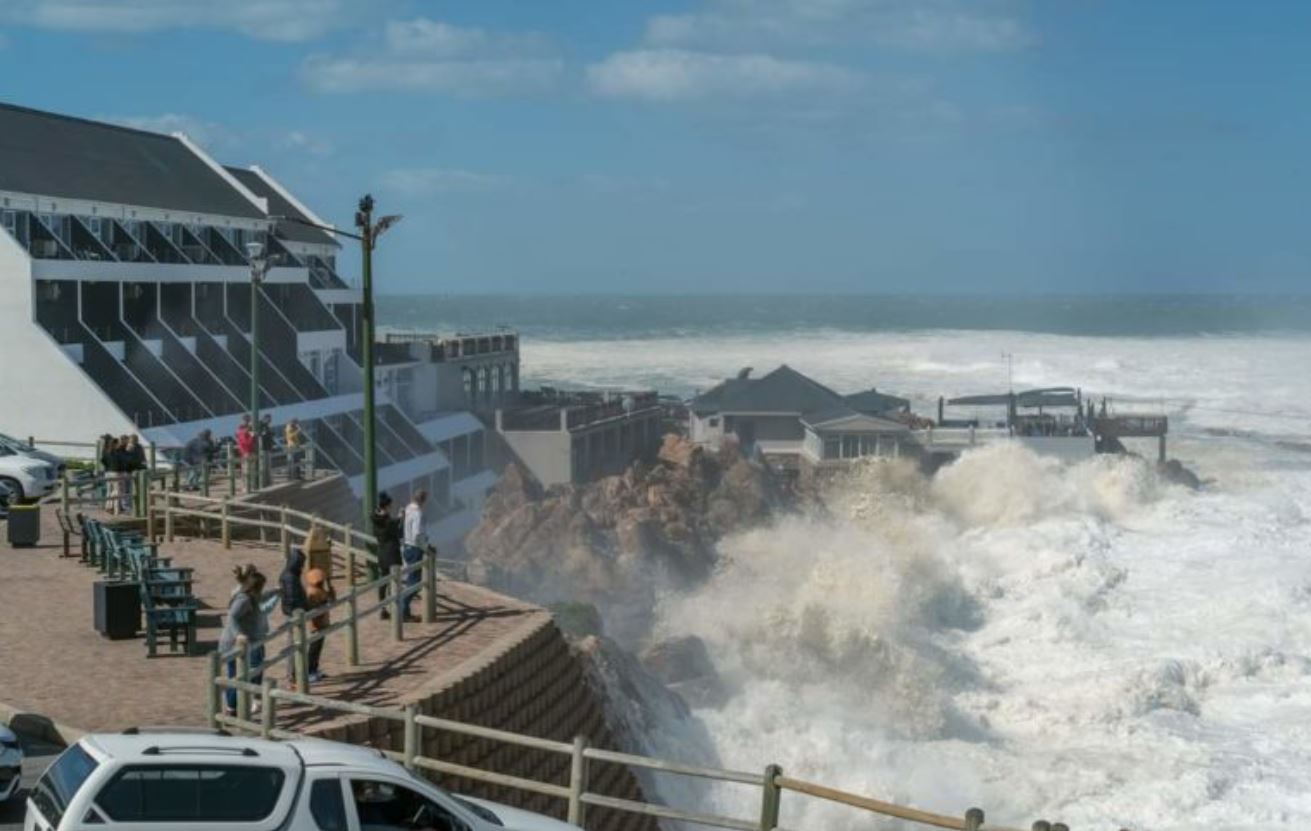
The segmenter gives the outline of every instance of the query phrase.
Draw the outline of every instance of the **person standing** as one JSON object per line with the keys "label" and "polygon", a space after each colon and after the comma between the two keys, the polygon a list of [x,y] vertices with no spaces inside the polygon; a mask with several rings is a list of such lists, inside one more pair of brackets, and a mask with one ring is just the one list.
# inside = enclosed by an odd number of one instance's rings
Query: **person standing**
{"label": "person standing", "polygon": [[[267,635],[267,622],[261,607],[261,600],[266,583],[266,577],[255,568],[248,568],[239,574],[242,580],[240,588],[232,597],[218,647],[221,655],[226,655],[236,649],[248,649],[249,682],[258,685],[262,680],[262,667],[265,649],[262,641]],[[229,688],[225,692],[225,701],[229,714],[235,714],[237,706],[237,690]],[[227,660],[226,672],[229,678],[237,678],[237,661],[234,657]]]}
{"label": "person standing", "polygon": [[[372,533],[377,543],[375,580],[390,573],[391,567],[402,565],[401,549],[402,539],[401,521],[391,514],[392,499],[388,493],[383,492],[378,495],[378,504],[371,516]],[[390,581],[379,585],[379,602],[386,601],[390,591]],[[385,605],[381,613],[384,619],[390,618],[391,612]]]}
{"label": "person standing", "polygon": [[120,459],[119,441],[117,437],[107,435],[102,438],[103,447],[100,461],[103,475],[106,483],[105,502],[105,510],[117,515],[119,508],[119,495],[120,483],[118,477],[119,472],[118,467]]}
{"label": "person standing", "polygon": [[292,479],[300,479],[300,456],[305,442],[305,438],[300,426],[298,419],[293,418],[284,426],[284,443],[286,448],[288,477]]}
{"label": "person standing", "polygon": [[186,485],[186,489],[195,491],[199,488],[202,466],[210,461],[214,452],[215,448],[212,438],[212,431],[208,428],[203,430],[189,441],[184,448],[183,455],[183,460],[188,467]]}
{"label": "person standing", "polygon": [[[327,581],[327,576],[323,569],[313,568],[307,571],[305,575],[307,606],[310,614],[335,601],[335,593]],[[307,672],[309,681],[316,683],[327,677],[320,671],[320,662],[324,644],[324,639],[318,639],[311,643],[308,650],[308,663]],[[314,634],[322,632],[330,623],[328,611],[324,611],[310,618],[309,627]]]}
{"label": "person standing", "polygon": [[123,435],[119,439],[113,455],[113,466],[118,483],[118,500],[115,513],[125,513],[131,510],[132,488],[132,478],[134,454],[129,446],[130,440],[129,435]]}
{"label": "person standing", "polygon": [[237,453],[245,473],[247,486],[253,490],[251,476],[253,470],[251,458],[256,448],[256,438],[250,414],[244,414],[235,434]]}
{"label": "person standing", "polygon": [[276,443],[271,414],[264,414],[257,427],[258,449],[261,455],[259,467],[261,483],[260,487],[269,487],[272,482],[272,471],[271,466],[273,455],[276,449]]}
{"label": "person standing", "polygon": [[[403,565],[407,567],[421,562],[427,545],[427,538],[424,528],[423,508],[427,498],[427,490],[419,489],[414,494],[404,513],[402,551]],[[414,595],[408,591],[402,604],[406,620],[415,620],[410,610]],[[406,575],[405,584],[407,589],[418,584],[420,580],[419,570],[415,569]]]}
{"label": "person standing", "polygon": [[[279,579],[280,608],[287,622],[293,621],[296,611],[306,611],[310,608],[303,580],[303,574],[306,556],[302,548],[294,548],[290,554]],[[294,661],[288,661],[287,666],[287,679],[290,685],[295,683]],[[296,635],[294,629],[289,632],[294,647]]]}

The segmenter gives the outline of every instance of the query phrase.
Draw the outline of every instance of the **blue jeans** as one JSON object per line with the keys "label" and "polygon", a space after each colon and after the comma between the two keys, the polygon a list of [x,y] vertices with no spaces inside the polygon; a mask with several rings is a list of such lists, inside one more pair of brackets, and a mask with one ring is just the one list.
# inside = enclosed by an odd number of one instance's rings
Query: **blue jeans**
{"label": "blue jeans", "polygon": [[[257,684],[262,683],[262,673],[260,669],[264,661],[265,649],[262,644],[251,648],[249,656],[250,683]],[[229,688],[225,690],[225,701],[229,711],[235,711],[237,707],[237,690]],[[237,663],[235,659],[227,661],[227,677],[232,679],[237,677]]]}
{"label": "blue jeans", "polygon": [[[402,557],[404,565],[408,567],[423,560],[423,550],[416,546],[404,545],[402,549]],[[405,575],[404,584],[407,589],[420,583],[421,579],[421,569],[417,569]],[[404,614],[409,615],[414,594],[407,594],[403,603]]]}

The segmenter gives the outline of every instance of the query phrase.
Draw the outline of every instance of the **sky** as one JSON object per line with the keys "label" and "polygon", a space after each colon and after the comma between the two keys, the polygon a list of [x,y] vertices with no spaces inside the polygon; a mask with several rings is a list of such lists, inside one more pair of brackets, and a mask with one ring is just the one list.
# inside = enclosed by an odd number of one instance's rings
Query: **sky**
{"label": "sky", "polygon": [[[1311,272],[1311,33],[1311,4],[1302,0],[223,0],[0,0],[0,100],[168,132],[181,129],[226,163],[264,166],[327,220],[349,226],[357,197],[370,191],[383,211],[406,218],[379,243],[376,278],[381,293],[682,293],[1305,292]],[[353,272],[354,249],[346,248],[342,270]]]}

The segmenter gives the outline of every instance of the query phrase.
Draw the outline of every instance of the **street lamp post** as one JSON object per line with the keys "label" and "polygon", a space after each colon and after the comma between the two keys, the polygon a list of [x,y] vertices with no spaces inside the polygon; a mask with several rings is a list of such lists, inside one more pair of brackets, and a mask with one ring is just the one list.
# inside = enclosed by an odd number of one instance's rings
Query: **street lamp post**
{"label": "street lamp post", "polygon": [[259,355],[259,337],[258,314],[259,288],[270,266],[269,258],[265,254],[263,242],[251,241],[246,246],[251,273],[250,316],[251,314],[250,406],[252,428],[255,432],[256,444],[255,450],[251,457],[248,490],[253,491],[258,489],[260,481],[260,469],[259,426],[260,422]]}
{"label": "street lamp post", "polygon": [[401,219],[399,215],[384,216],[375,223],[373,219],[374,201],[371,195],[366,194],[359,202],[355,218],[362,250],[362,318],[363,328],[361,350],[364,373],[364,457],[365,471],[364,494],[364,516],[366,525],[377,502],[377,470],[375,450],[375,365],[373,355],[375,323],[372,278],[372,256],[377,238]]}

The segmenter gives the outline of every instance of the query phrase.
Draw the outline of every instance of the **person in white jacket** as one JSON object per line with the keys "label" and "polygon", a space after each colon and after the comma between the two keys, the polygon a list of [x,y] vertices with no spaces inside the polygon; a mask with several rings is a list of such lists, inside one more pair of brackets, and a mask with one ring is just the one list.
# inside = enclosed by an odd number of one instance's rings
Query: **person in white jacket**
{"label": "person in white jacket", "polygon": [[[427,492],[421,488],[414,493],[404,512],[403,523],[402,554],[404,565],[408,567],[421,561],[428,543],[424,527],[423,508],[427,498]],[[403,605],[405,619],[414,619],[411,610],[414,594],[408,591],[410,587],[418,585],[421,578],[420,571],[416,569],[406,575],[407,592]]]}

